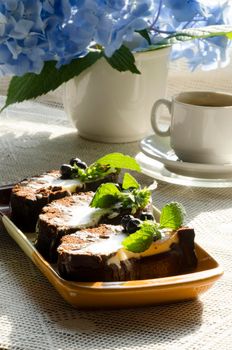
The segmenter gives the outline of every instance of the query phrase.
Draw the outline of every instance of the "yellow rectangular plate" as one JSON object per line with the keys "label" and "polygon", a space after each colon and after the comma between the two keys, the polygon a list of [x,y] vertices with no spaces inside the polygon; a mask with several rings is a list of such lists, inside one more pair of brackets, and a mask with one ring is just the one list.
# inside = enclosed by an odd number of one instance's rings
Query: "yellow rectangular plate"
{"label": "yellow rectangular plate", "polygon": [[75,307],[82,308],[106,308],[129,307],[152,305],[164,303],[169,303],[186,300],[193,299],[197,297],[202,293],[206,292],[223,273],[222,269],[214,258],[211,256],[197,244],[195,244],[198,261],[198,268],[191,273],[169,277],[144,280],[139,280],[120,282],[96,282],[92,283],[67,281],[61,278],[57,272],[55,267],[47,262],[39,253],[32,244],[33,236],[25,234],[14,225],[7,215],[8,202],[8,196],[5,195],[7,189],[5,187],[4,192],[0,190],[0,195],[3,194],[2,198],[6,198],[5,202],[0,202],[0,215],[7,232],[14,239],[24,252],[42,272],[60,294],[67,302]]}

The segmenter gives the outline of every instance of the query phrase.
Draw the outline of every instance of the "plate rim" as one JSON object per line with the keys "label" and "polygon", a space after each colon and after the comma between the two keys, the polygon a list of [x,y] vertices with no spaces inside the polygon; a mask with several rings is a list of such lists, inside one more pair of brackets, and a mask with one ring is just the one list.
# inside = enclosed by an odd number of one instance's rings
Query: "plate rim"
{"label": "plate rim", "polygon": [[[173,288],[173,286],[178,286],[187,285],[196,282],[211,280],[214,278],[216,279],[224,273],[223,269],[213,257],[199,245],[200,244],[195,243],[196,250],[199,251],[200,250],[206,254],[217,266],[210,269],[182,274],[182,275],[169,276],[169,277],[156,278],[147,280],[142,280],[107,282],[96,282],[97,286],[90,286],[91,282],[79,282],[69,281],[65,280],[59,276],[55,270],[54,270],[57,276],[65,285],[68,281],[69,286],[75,285],[75,287],[79,288],[95,290],[102,290],[106,291],[140,289],[154,289]],[[176,281],[177,278],[181,280]],[[134,285],[131,284],[134,283]]]}
{"label": "plate rim", "polygon": [[[195,177],[188,175],[180,174],[173,172],[169,169],[164,166],[164,164],[144,154],[144,152],[140,152],[136,154],[135,158],[141,167],[142,173],[148,176],[157,180],[162,181],[166,183],[175,185],[192,187],[209,188],[232,188],[232,178],[225,177],[223,178],[215,178],[199,177]],[[157,166],[154,168],[151,164],[146,161],[146,158],[153,162],[157,162]],[[167,172],[167,174],[163,174],[163,171]]]}
{"label": "plate rim", "polygon": [[[153,134],[148,136],[147,136],[140,141],[139,144],[140,149],[143,153],[149,157],[158,161],[167,166],[170,168],[183,170],[190,171],[190,167],[203,174],[209,171],[212,171],[216,173],[220,173],[225,174],[231,171],[232,174],[232,164],[213,164],[195,163],[172,160],[155,154],[154,154],[152,150],[148,151],[148,147],[145,142],[150,139],[157,137],[157,139],[161,138],[160,136]],[[169,151],[173,151],[174,152],[172,148],[171,149],[171,145]],[[167,135],[166,139],[171,139]]]}

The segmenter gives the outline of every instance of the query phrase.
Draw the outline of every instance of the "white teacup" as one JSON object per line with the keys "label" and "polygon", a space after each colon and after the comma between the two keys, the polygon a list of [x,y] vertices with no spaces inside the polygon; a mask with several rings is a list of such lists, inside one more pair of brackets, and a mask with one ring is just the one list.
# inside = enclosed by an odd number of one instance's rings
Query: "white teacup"
{"label": "white teacup", "polygon": [[[151,114],[151,123],[155,133],[161,136],[170,136],[170,143],[172,148],[175,152],[179,159],[186,162],[212,164],[221,164],[232,163],[232,94],[220,92],[204,91],[190,91],[188,92],[182,92],[173,96],[172,101],[165,99],[160,99],[154,103]],[[162,131],[159,125],[158,116],[158,110],[161,105],[165,105],[169,110],[171,117],[170,126],[167,131]]]}

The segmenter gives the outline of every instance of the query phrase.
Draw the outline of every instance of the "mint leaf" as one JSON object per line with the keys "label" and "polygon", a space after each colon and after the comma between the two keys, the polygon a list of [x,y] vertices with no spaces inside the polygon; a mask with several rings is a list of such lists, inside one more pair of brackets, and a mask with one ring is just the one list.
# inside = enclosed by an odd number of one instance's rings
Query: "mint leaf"
{"label": "mint leaf", "polygon": [[153,233],[149,232],[144,232],[143,230],[139,230],[134,233],[130,235],[126,238],[123,240],[122,244],[127,250],[132,252],[135,253],[139,253],[144,251],[148,249],[150,246],[153,240]]}
{"label": "mint leaf", "polygon": [[155,223],[150,221],[145,221],[140,225],[140,229],[123,240],[122,244],[126,250],[136,253],[140,253],[143,252],[148,249],[154,240],[162,239],[161,238],[161,233],[158,228],[158,224]]}
{"label": "mint leaf", "polygon": [[145,220],[147,221],[143,221],[140,226],[140,230],[144,232],[149,232],[153,234],[153,240],[156,240],[161,239],[161,232],[159,228],[160,228],[158,223],[154,222],[150,220]]}
{"label": "mint leaf", "polygon": [[78,177],[81,181],[86,182],[90,182],[106,177],[106,176],[115,173],[117,176],[122,168],[140,171],[140,167],[133,157],[128,156],[121,153],[112,153],[106,155],[95,162],[88,167],[81,174],[80,171],[74,172],[74,177]]}
{"label": "mint leaf", "polygon": [[134,202],[135,202],[134,206],[135,210],[132,213],[137,211],[139,207],[141,209],[146,208],[149,203],[151,203],[151,191],[146,188],[142,188],[144,189],[135,189],[132,191],[134,198]]}
{"label": "mint leaf", "polygon": [[118,197],[121,193],[114,183],[106,183],[101,185],[100,185],[95,193],[95,194],[90,204],[91,207],[104,208],[110,207],[111,206],[118,201]]}
{"label": "mint leaf", "polygon": [[175,230],[182,226],[185,214],[184,207],[180,203],[172,202],[163,207],[161,213],[160,224],[148,220],[141,223],[139,230],[129,236],[123,240],[122,245],[129,251],[136,253],[140,253],[148,249],[154,240],[155,241],[161,239],[162,236],[161,231],[162,228],[167,228]]}
{"label": "mint leaf", "polygon": [[161,234],[158,230],[158,225],[152,222],[146,221],[141,224],[141,225],[139,230],[125,238],[122,243],[123,246],[129,251],[136,253],[140,253],[148,249],[152,243],[155,237],[156,240],[161,238]]}
{"label": "mint leaf", "polygon": [[138,188],[136,189],[140,188],[140,186],[136,180],[131,174],[127,173],[125,173],[124,176],[122,186],[123,189],[126,190],[130,188]]}
{"label": "mint leaf", "polygon": [[119,49],[115,51],[113,55],[110,57],[105,56],[105,58],[112,67],[120,72],[129,71],[136,74],[140,74],[140,73],[135,64],[135,59],[133,55],[130,50],[126,46],[122,45]]}
{"label": "mint leaf", "polygon": [[99,186],[90,204],[91,207],[107,208],[108,207],[114,208],[118,211],[125,210],[129,210],[132,214],[136,213],[138,209],[142,209],[147,206],[151,199],[151,195],[150,191],[145,188],[140,190],[141,189],[124,190],[120,191],[115,184],[111,183],[106,183]]}
{"label": "mint leaf", "polygon": [[174,230],[175,230],[182,226],[184,221],[184,218],[186,214],[184,207],[180,203],[176,202],[171,202],[163,207],[161,212],[160,221],[160,228],[170,228]]}
{"label": "mint leaf", "polygon": [[126,169],[132,170],[140,172],[141,170],[140,166],[139,165],[134,158],[131,157],[127,155],[125,155],[121,153],[110,153],[112,154],[108,154],[97,160],[96,163],[108,165],[115,168]]}
{"label": "mint leaf", "polygon": [[52,90],[54,90],[58,87],[63,83],[66,82],[75,76],[77,76],[103,56],[103,53],[99,51],[89,53],[84,57],[73,60],[70,64],[62,66],[60,69],[55,68],[57,62],[53,61],[46,62],[40,74],[28,73],[21,77],[12,77],[8,90],[6,102],[2,110],[8,106],[14,103],[19,102],[26,100],[32,99],[47,93]]}
{"label": "mint leaf", "polygon": [[78,169],[77,176],[81,181],[86,182],[91,182],[96,181],[102,179],[111,174],[115,174],[116,176],[119,172],[118,169],[112,168],[108,165],[101,164],[97,163],[93,163],[89,167],[88,166],[82,174]]}

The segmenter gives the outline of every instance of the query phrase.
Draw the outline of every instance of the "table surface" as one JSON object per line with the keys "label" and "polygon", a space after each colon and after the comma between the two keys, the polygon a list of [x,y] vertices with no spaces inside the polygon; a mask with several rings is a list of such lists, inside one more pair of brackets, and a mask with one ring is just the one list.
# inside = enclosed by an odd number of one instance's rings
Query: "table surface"
{"label": "table surface", "polygon": [[[63,300],[45,278],[1,227],[0,234],[0,349],[30,350],[35,349],[71,349],[141,349],[145,350],[156,349],[218,349],[232,349],[232,315],[230,303],[232,296],[232,188],[218,189],[194,188],[174,185],[158,182],[158,187],[154,194],[154,203],[159,207],[172,200],[181,202],[186,207],[188,223],[195,228],[197,242],[211,254],[218,261],[225,271],[224,276],[206,293],[196,300],[173,304],[131,309],[114,310],[82,311],[73,308]],[[62,109],[51,101],[37,102],[28,102],[11,107],[0,116],[0,185],[14,183],[27,176],[38,174],[45,170],[58,167],[76,154],[88,163],[107,153],[115,151],[135,156],[139,152],[138,143],[122,144],[101,144],[82,139],[67,119]],[[153,180],[142,174],[136,177],[144,185],[150,184]],[[177,89],[172,79],[169,83],[169,93]],[[204,88],[210,82],[205,83],[199,86]],[[182,79],[182,89],[184,84],[188,80]],[[228,86],[223,86],[226,91]]]}

